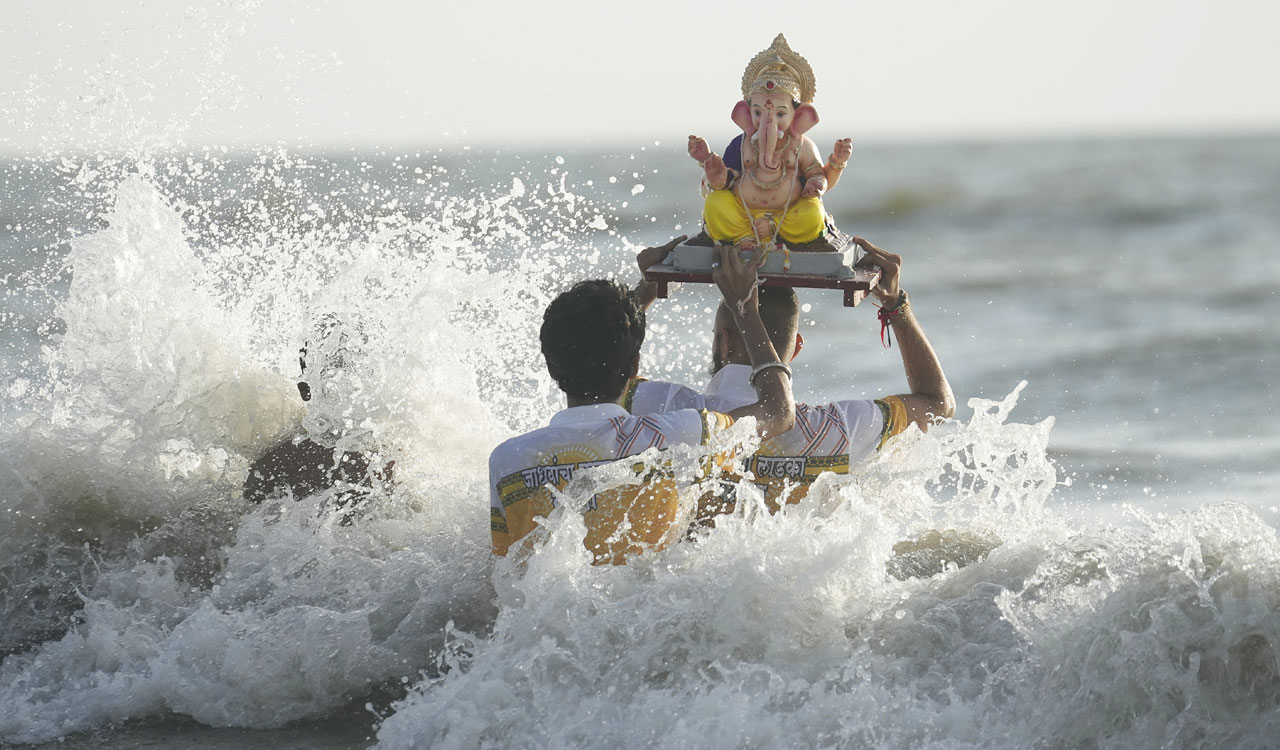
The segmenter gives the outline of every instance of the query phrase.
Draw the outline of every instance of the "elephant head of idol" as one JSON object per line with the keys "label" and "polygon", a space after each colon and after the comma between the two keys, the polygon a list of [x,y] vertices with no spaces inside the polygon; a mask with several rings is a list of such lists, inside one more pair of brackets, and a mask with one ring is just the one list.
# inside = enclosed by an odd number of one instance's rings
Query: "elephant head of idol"
{"label": "elephant head of idol", "polygon": [[771,170],[781,168],[782,160],[777,148],[789,136],[797,141],[818,122],[818,114],[812,103],[816,87],[812,70],[805,59],[790,49],[783,35],[779,34],[769,48],[756,55],[745,70],[742,83],[743,99],[736,104],[731,117],[744,132],[746,138],[753,142],[762,166]]}

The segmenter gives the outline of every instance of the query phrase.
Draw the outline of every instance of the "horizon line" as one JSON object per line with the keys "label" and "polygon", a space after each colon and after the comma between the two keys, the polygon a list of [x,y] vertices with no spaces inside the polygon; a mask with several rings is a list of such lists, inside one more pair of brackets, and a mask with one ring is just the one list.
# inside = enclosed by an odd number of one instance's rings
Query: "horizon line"
{"label": "horizon line", "polygon": [[[358,138],[346,139],[302,139],[293,141],[258,139],[194,139],[189,142],[132,146],[93,146],[89,145],[18,147],[0,142],[0,158],[10,160],[55,158],[61,156],[96,156],[108,158],[135,158],[152,154],[217,150],[226,153],[256,153],[265,150],[283,149],[287,152],[323,154],[339,151],[385,152],[462,151],[541,153],[555,151],[601,154],[632,149],[665,148],[662,138],[643,138],[577,139],[506,141],[496,138],[456,136],[446,134],[444,138],[431,140]],[[1077,141],[1097,141],[1250,139],[1280,137],[1280,123],[1220,126],[1116,129],[1092,129],[1001,132],[956,132],[878,133],[859,137],[855,142],[889,145],[987,145],[1003,143],[1055,143]]]}

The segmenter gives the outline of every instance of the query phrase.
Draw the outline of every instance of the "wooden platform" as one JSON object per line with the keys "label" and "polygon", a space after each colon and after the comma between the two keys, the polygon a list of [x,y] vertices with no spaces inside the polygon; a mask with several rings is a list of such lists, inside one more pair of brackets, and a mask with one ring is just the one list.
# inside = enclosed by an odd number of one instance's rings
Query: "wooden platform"
{"label": "wooden platform", "polygon": [[[847,307],[855,306],[865,299],[873,285],[879,280],[879,269],[856,267],[849,271],[850,278],[835,278],[828,276],[814,276],[785,273],[779,274],[760,274],[763,286],[779,286],[799,288],[841,289],[844,293],[843,304]],[[678,271],[669,265],[655,265],[644,273],[645,280],[657,284],[657,298],[668,298],[668,284],[674,282],[689,282],[714,284],[710,271]]]}

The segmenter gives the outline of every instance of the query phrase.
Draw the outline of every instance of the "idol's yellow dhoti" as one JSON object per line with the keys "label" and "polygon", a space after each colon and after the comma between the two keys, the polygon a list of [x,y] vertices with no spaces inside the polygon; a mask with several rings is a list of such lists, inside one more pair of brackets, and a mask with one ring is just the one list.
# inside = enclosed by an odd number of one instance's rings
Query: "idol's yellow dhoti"
{"label": "idol's yellow dhoti", "polygon": [[[779,239],[790,244],[804,243],[817,239],[825,229],[825,212],[819,197],[802,198],[795,202],[785,213],[778,211],[752,210],[749,215],[738,195],[731,190],[713,190],[707,195],[704,206],[704,222],[707,233],[717,242],[736,244],[747,238],[755,238],[752,226],[753,219],[763,218],[782,219],[778,234]],[[771,238],[762,236],[761,241],[768,242]]]}

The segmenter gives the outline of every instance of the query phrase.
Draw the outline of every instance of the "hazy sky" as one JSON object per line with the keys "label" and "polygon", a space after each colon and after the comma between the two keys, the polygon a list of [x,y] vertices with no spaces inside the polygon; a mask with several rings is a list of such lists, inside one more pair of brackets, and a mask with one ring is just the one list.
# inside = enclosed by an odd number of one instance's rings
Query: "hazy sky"
{"label": "hazy sky", "polygon": [[348,144],[570,146],[681,140],[692,131],[718,139],[734,128],[728,118],[745,64],[780,31],[816,70],[820,141],[841,137],[1009,136],[1109,132],[1139,133],[1255,129],[1280,131],[1280,101],[1274,80],[1280,71],[1280,3],[1244,0],[1076,0],[1066,3],[1002,0],[863,2],[647,2],[325,1],[272,0],[192,3],[7,1],[0,23],[0,150],[134,146],[177,139],[187,143],[322,145]]}

